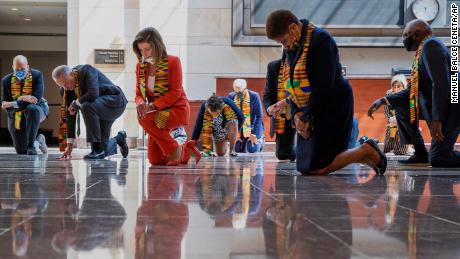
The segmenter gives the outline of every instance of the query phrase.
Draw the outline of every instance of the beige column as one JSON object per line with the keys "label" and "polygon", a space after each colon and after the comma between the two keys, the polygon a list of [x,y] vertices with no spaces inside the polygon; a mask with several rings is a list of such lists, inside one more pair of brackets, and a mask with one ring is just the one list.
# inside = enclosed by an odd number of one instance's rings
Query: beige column
{"label": "beige column", "polygon": [[[98,1],[90,0],[68,0],[68,65],[73,66],[80,64],[91,64],[100,70],[110,79],[116,84],[122,88],[129,102],[126,111],[120,118],[116,120],[112,128],[112,137],[121,129],[126,130],[130,142],[135,145],[136,140],[139,136],[139,128],[137,120],[134,102],[135,90],[135,65],[137,61],[132,51],[131,43],[135,35],[139,29],[139,0],[102,0]],[[94,64],[94,49],[121,49],[125,50],[125,64],[121,66],[104,65],[102,66]],[[84,143],[86,135],[84,125],[82,126],[80,146]]]}

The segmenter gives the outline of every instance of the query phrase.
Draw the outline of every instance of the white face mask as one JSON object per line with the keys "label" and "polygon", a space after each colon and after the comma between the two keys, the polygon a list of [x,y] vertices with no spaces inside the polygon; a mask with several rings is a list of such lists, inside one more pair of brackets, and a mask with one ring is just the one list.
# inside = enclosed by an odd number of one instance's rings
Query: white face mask
{"label": "white face mask", "polygon": [[155,62],[154,58],[152,57],[146,58],[142,57],[142,63],[147,63],[154,64]]}

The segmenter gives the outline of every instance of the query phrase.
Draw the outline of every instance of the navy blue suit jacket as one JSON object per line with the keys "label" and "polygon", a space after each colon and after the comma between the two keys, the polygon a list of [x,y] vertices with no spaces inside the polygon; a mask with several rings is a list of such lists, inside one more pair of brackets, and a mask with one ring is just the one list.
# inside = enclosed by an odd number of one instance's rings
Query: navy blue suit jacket
{"label": "navy blue suit jacket", "polygon": [[[439,39],[432,37],[425,42],[422,48],[422,52],[419,59],[419,95],[420,113],[427,122],[436,121],[442,122],[444,127],[455,128],[460,125],[460,119],[459,104],[451,104],[450,95],[451,76],[454,72],[450,71],[450,63],[451,57],[448,49]],[[398,107],[409,104],[409,99],[410,89],[406,89],[396,94],[390,95],[386,97],[392,107]]]}

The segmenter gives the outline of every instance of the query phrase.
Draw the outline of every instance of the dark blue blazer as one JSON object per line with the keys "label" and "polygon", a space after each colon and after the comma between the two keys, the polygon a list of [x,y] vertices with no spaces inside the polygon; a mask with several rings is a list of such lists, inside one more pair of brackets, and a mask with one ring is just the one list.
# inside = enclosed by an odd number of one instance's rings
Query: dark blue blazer
{"label": "dark blue blazer", "polygon": [[[422,116],[427,122],[436,121],[442,122],[444,126],[451,129],[460,126],[460,113],[458,104],[452,104],[450,99],[451,89],[451,75],[455,74],[450,69],[450,65],[451,59],[449,49],[439,39],[432,37],[425,42],[422,48],[422,52],[419,59],[419,96],[420,112]],[[390,95],[386,97],[392,107],[398,107],[409,104],[410,89],[406,89],[396,94]]]}
{"label": "dark blue blazer", "polygon": [[[250,99],[250,120],[252,128],[252,129],[251,133],[257,136],[257,138],[261,138],[263,136],[264,132],[264,126],[263,119],[262,106],[260,98],[258,93],[250,90],[247,91],[249,91]],[[235,92],[231,92],[228,96],[233,101],[236,95],[236,93]]]}
{"label": "dark blue blazer", "polygon": [[[44,93],[44,85],[43,76],[41,71],[35,69],[31,69],[32,77],[32,91],[31,95],[37,98],[39,101],[38,105],[42,107],[44,111],[46,116],[48,116],[49,112],[48,106],[46,104],[44,100],[42,100]],[[11,90],[11,80],[14,73],[11,73],[3,77],[2,81],[3,93],[3,97],[2,101],[6,101],[10,102],[14,101]],[[18,101],[17,102],[20,110],[25,109],[29,104],[28,102]]]}
{"label": "dark blue blazer", "polygon": [[[197,116],[197,118],[194,129],[192,135],[192,140],[198,140],[200,137],[203,126],[204,119],[204,115],[206,110],[206,101],[203,101],[199,112]],[[234,111],[238,119],[238,127],[240,131],[242,124],[244,120],[244,117],[242,113],[234,103],[232,100],[226,97],[221,97],[225,104],[229,105]],[[222,125],[224,128],[227,122],[227,121],[224,115]]]}
{"label": "dark blue blazer", "polygon": [[90,65],[86,64],[87,65],[79,65],[74,68],[78,71],[78,77],[80,84],[82,95],[79,99],[79,102],[82,104],[86,102],[92,102],[96,100],[99,96],[113,96],[113,106],[118,107],[127,104],[127,101],[121,88],[117,86],[100,71],[94,67]]}

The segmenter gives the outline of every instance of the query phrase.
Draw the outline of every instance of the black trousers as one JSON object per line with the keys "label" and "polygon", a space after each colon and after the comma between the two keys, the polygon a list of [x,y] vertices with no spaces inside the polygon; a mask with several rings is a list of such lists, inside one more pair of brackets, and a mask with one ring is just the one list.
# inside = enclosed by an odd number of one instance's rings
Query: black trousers
{"label": "black trousers", "polygon": [[38,105],[33,104],[29,104],[23,111],[22,116],[20,127],[20,131],[15,128],[15,114],[18,109],[9,109],[7,113],[8,129],[12,139],[17,154],[26,154],[28,148],[34,147],[34,142],[36,139],[41,121],[41,116],[44,116],[44,112],[42,107]]}
{"label": "black trousers", "polygon": [[[460,128],[456,127],[449,127],[443,124],[442,132],[444,136],[443,141],[432,141],[429,153],[429,158],[430,164],[434,167],[460,167],[460,152],[454,150],[455,143],[460,131]],[[416,123],[410,123],[410,116],[409,103],[400,107],[395,108],[397,122],[398,124],[398,132],[400,136],[401,142],[403,144],[424,145],[424,141],[421,135],[421,133]]]}
{"label": "black trousers", "polygon": [[296,129],[292,127],[292,121],[288,119],[285,123],[285,125],[284,134],[276,134],[276,157],[280,160],[287,160],[285,159],[295,160],[295,145]]}
{"label": "black trousers", "polygon": [[116,145],[116,140],[113,138],[109,140],[111,132],[111,128],[115,120],[121,116],[126,108],[126,103],[120,100],[119,98],[124,98],[124,95],[106,95],[104,96],[100,96],[93,102],[86,102],[82,104],[81,111],[86,127],[86,132],[87,142],[94,143],[102,143],[103,147],[106,152],[106,155],[111,155],[116,154],[117,150]]}

